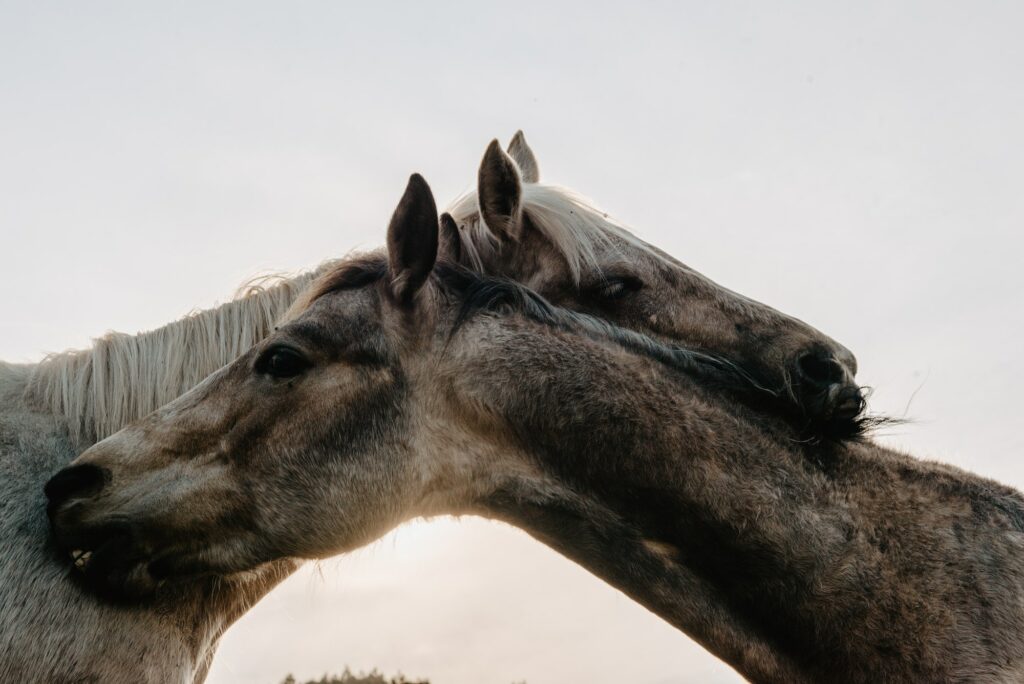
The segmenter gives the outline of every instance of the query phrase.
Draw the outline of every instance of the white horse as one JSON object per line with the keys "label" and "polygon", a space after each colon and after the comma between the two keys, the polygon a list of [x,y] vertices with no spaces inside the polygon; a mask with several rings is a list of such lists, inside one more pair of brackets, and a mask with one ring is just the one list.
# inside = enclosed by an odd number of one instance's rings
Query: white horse
{"label": "white horse", "polygon": [[315,275],[311,273],[263,287],[254,286],[234,301],[137,336],[111,334],[97,341],[90,350],[53,355],[35,366],[0,363],[0,682],[195,683],[204,680],[221,633],[297,565],[291,561],[275,563],[221,580],[209,579],[177,587],[142,605],[132,607],[99,601],[73,581],[66,558],[52,546],[42,489],[45,481],[89,446],[180,395],[264,337]]}

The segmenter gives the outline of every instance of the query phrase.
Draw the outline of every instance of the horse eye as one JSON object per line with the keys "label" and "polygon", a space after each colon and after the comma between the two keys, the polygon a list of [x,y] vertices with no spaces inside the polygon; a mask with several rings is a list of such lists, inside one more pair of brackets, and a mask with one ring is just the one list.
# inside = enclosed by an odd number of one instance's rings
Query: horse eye
{"label": "horse eye", "polygon": [[256,367],[257,371],[279,378],[290,378],[299,375],[311,365],[307,359],[298,352],[288,347],[272,347],[263,354],[257,362]]}
{"label": "horse eye", "polygon": [[605,300],[617,300],[641,289],[643,285],[641,280],[633,276],[616,276],[614,277],[608,277],[596,290],[596,294],[601,298]]}

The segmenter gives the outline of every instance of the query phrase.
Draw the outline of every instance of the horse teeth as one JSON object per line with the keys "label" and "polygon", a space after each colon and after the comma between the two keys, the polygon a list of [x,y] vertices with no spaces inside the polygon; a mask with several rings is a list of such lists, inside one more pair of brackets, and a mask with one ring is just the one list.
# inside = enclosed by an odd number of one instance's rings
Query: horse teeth
{"label": "horse teeth", "polygon": [[75,567],[79,570],[83,571],[87,568],[90,561],[92,552],[88,551],[77,550],[72,552]]}

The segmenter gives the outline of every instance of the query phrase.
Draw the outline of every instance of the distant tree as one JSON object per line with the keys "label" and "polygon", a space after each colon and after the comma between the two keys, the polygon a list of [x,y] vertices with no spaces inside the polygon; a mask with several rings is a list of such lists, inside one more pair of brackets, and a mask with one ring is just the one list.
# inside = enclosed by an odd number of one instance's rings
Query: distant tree
{"label": "distant tree", "polygon": [[359,672],[355,675],[347,666],[340,675],[323,675],[320,679],[310,680],[301,683],[291,674],[287,675],[281,684],[430,684],[428,679],[408,679],[401,673],[393,677],[387,678],[375,668],[368,673]]}
{"label": "distant tree", "polygon": [[[308,680],[300,683],[292,674],[288,674],[281,684],[430,684],[428,679],[408,679],[401,673],[388,679],[375,668],[368,673],[359,672],[355,675],[347,665],[340,675],[323,675],[320,679]],[[515,682],[512,684],[526,684],[525,679],[521,682]]]}

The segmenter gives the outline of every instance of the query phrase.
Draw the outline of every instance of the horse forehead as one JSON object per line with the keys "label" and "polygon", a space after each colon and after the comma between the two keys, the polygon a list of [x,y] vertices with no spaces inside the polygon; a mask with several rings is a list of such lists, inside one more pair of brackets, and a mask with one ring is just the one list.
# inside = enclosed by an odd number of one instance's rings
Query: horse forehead
{"label": "horse forehead", "polygon": [[289,324],[289,328],[299,334],[308,336],[311,341],[321,340],[326,342],[351,333],[352,329],[366,329],[379,321],[379,309],[375,307],[370,286],[354,289],[346,289],[330,292],[317,299],[301,314]]}
{"label": "horse forehead", "polygon": [[339,311],[333,311],[325,307],[325,310],[312,311],[287,326],[284,331],[287,337],[316,349],[334,347],[341,340],[350,336],[353,329],[359,327],[353,319],[351,312]]}

